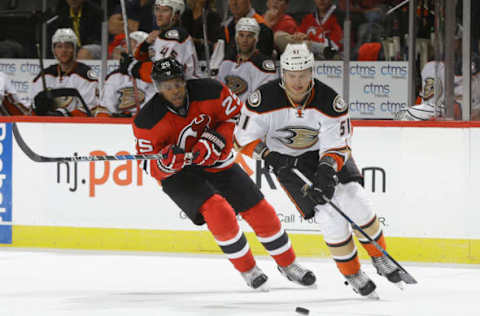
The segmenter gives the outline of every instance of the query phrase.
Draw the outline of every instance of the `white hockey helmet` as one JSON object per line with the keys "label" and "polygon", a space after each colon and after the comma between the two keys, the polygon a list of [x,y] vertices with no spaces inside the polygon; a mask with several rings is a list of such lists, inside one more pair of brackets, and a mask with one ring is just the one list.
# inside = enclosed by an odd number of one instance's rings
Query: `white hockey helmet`
{"label": "white hockey helmet", "polygon": [[314,65],[314,56],[305,43],[299,44],[288,44],[280,58],[280,67],[282,71],[301,71],[309,68],[313,69]]}
{"label": "white hockey helmet", "polygon": [[52,52],[55,57],[55,55],[54,48],[56,43],[72,43],[74,47],[74,60],[76,57],[77,46],[79,42],[77,37],[74,31],[70,28],[58,28],[52,37]]}
{"label": "white hockey helmet", "polygon": [[281,86],[286,89],[284,73],[286,71],[302,71],[308,69],[312,69],[312,83],[306,93],[310,92],[314,85],[313,74],[314,60],[314,56],[312,52],[307,47],[306,43],[302,43],[298,44],[287,44],[286,48],[280,57],[280,64]]}
{"label": "white hockey helmet", "polygon": [[155,3],[155,5],[171,7],[174,14],[178,12],[181,16],[184,13],[185,9],[185,5],[183,0],[156,0]]}
{"label": "white hockey helmet", "polygon": [[148,37],[148,33],[141,31],[136,31],[129,34],[129,38],[135,40],[137,43],[137,45],[141,43]]}
{"label": "white hockey helmet", "polygon": [[236,34],[240,31],[245,31],[254,33],[255,35],[256,40],[258,41],[258,39],[260,31],[260,27],[257,21],[253,18],[245,17],[241,17],[236,24],[235,29]]}

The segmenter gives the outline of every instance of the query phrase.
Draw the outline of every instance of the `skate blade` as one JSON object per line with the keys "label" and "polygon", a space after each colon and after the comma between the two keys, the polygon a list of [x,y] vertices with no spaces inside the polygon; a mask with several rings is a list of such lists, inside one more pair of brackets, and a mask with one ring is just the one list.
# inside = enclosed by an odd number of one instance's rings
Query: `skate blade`
{"label": "skate blade", "polygon": [[377,295],[376,291],[371,292],[370,294],[366,295],[367,298],[371,300],[380,300],[380,298],[378,294]]}
{"label": "skate blade", "polygon": [[261,292],[269,292],[270,290],[270,288],[266,282],[254,290]]}

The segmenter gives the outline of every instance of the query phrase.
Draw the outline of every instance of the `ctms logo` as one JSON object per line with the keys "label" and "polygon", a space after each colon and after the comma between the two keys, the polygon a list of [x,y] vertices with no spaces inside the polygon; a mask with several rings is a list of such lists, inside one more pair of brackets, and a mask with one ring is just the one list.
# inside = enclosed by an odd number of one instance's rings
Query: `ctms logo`
{"label": "ctms logo", "polygon": [[357,64],[350,67],[350,74],[353,76],[358,76],[362,78],[374,78],[376,74],[376,67],[374,66],[368,66]]}
{"label": "ctms logo", "polygon": [[317,76],[326,76],[330,78],[337,78],[341,77],[343,73],[342,66],[331,65],[327,64],[320,64],[315,67],[315,72]]}
{"label": "ctms logo", "polygon": [[380,70],[381,75],[386,76],[390,76],[393,78],[405,78],[408,74],[408,70],[407,66],[400,66],[388,64],[386,65],[381,67]]}
{"label": "ctms logo", "polygon": [[379,84],[371,83],[363,86],[363,92],[367,95],[373,95],[376,97],[386,97],[390,96],[391,92],[390,84]]}

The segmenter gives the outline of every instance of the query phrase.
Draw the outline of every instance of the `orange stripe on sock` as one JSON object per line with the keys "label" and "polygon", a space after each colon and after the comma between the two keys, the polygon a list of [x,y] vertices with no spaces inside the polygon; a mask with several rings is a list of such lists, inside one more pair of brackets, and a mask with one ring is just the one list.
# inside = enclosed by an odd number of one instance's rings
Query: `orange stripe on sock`
{"label": "orange stripe on sock", "polygon": [[[383,256],[383,253],[376,248],[372,243],[361,243],[365,250],[366,250],[370,257],[378,257]],[[386,244],[385,239],[382,233],[376,241],[382,248],[386,250]]]}
{"label": "orange stripe on sock", "polygon": [[358,255],[355,255],[351,260],[344,262],[335,261],[336,265],[340,272],[344,275],[349,275],[356,274],[360,269],[360,264],[359,260]]}

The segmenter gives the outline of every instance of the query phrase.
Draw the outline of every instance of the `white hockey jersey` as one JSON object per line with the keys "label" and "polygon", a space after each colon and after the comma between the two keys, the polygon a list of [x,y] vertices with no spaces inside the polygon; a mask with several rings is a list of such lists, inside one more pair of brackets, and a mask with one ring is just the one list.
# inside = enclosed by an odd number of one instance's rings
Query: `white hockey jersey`
{"label": "white hockey jersey", "polygon": [[2,112],[0,114],[7,115],[28,115],[29,113],[28,109],[25,108],[21,102],[18,96],[15,88],[10,78],[4,73],[0,71],[0,103],[2,106]]}
{"label": "white hockey jersey", "polygon": [[138,60],[145,61],[149,59],[154,62],[167,57],[173,57],[180,63],[185,66],[185,78],[187,79],[198,78],[199,68],[198,59],[194,44],[192,39],[188,32],[182,27],[175,27],[162,32],[149,47],[147,51],[145,51],[145,42],[137,46],[135,56]]}
{"label": "white hockey jersey", "polygon": [[[119,70],[115,70],[106,77],[100,105],[105,108],[111,113],[130,113],[134,114],[137,112],[135,100],[133,84],[130,76],[120,73]],[[141,108],[151,99],[156,92],[153,84],[144,82],[144,81],[137,79],[136,81],[138,96],[138,100]]]}
{"label": "white hockey jersey", "polygon": [[245,102],[249,95],[261,85],[278,78],[278,73],[277,73],[274,61],[270,59],[258,52],[257,52],[252,55],[250,59],[241,63],[237,62],[237,56],[233,56],[225,58],[220,65],[216,79],[222,82],[244,102]]}
{"label": "white hockey jersey", "polygon": [[351,128],[347,105],[343,100],[334,90],[315,79],[315,84],[311,95],[305,103],[294,108],[288,99],[284,90],[280,85],[280,78],[262,86],[250,95],[245,106],[242,110],[240,120],[235,129],[235,141],[237,146],[245,147],[259,140],[263,141],[271,151],[275,151],[284,154],[297,157],[309,151],[319,151],[320,157],[327,155],[332,155],[340,160],[339,169],[350,156],[350,142]]}
{"label": "white hockey jersey", "polygon": [[[69,73],[63,73],[60,68],[59,64],[52,65],[45,70],[45,78],[47,89],[71,88],[75,88],[79,93],[85,102],[88,108],[92,111],[98,105],[97,91],[98,87],[98,83],[96,75],[92,69],[87,65],[77,61],[74,69]],[[75,111],[78,111],[86,115],[86,111],[79,98],[68,96],[66,97],[59,97],[55,98],[55,103],[58,108],[63,108],[75,115]],[[35,96],[43,90],[42,80],[40,74],[34,78],[30,93],[30,98],[32,101],[31,107],[32,109]]]}

